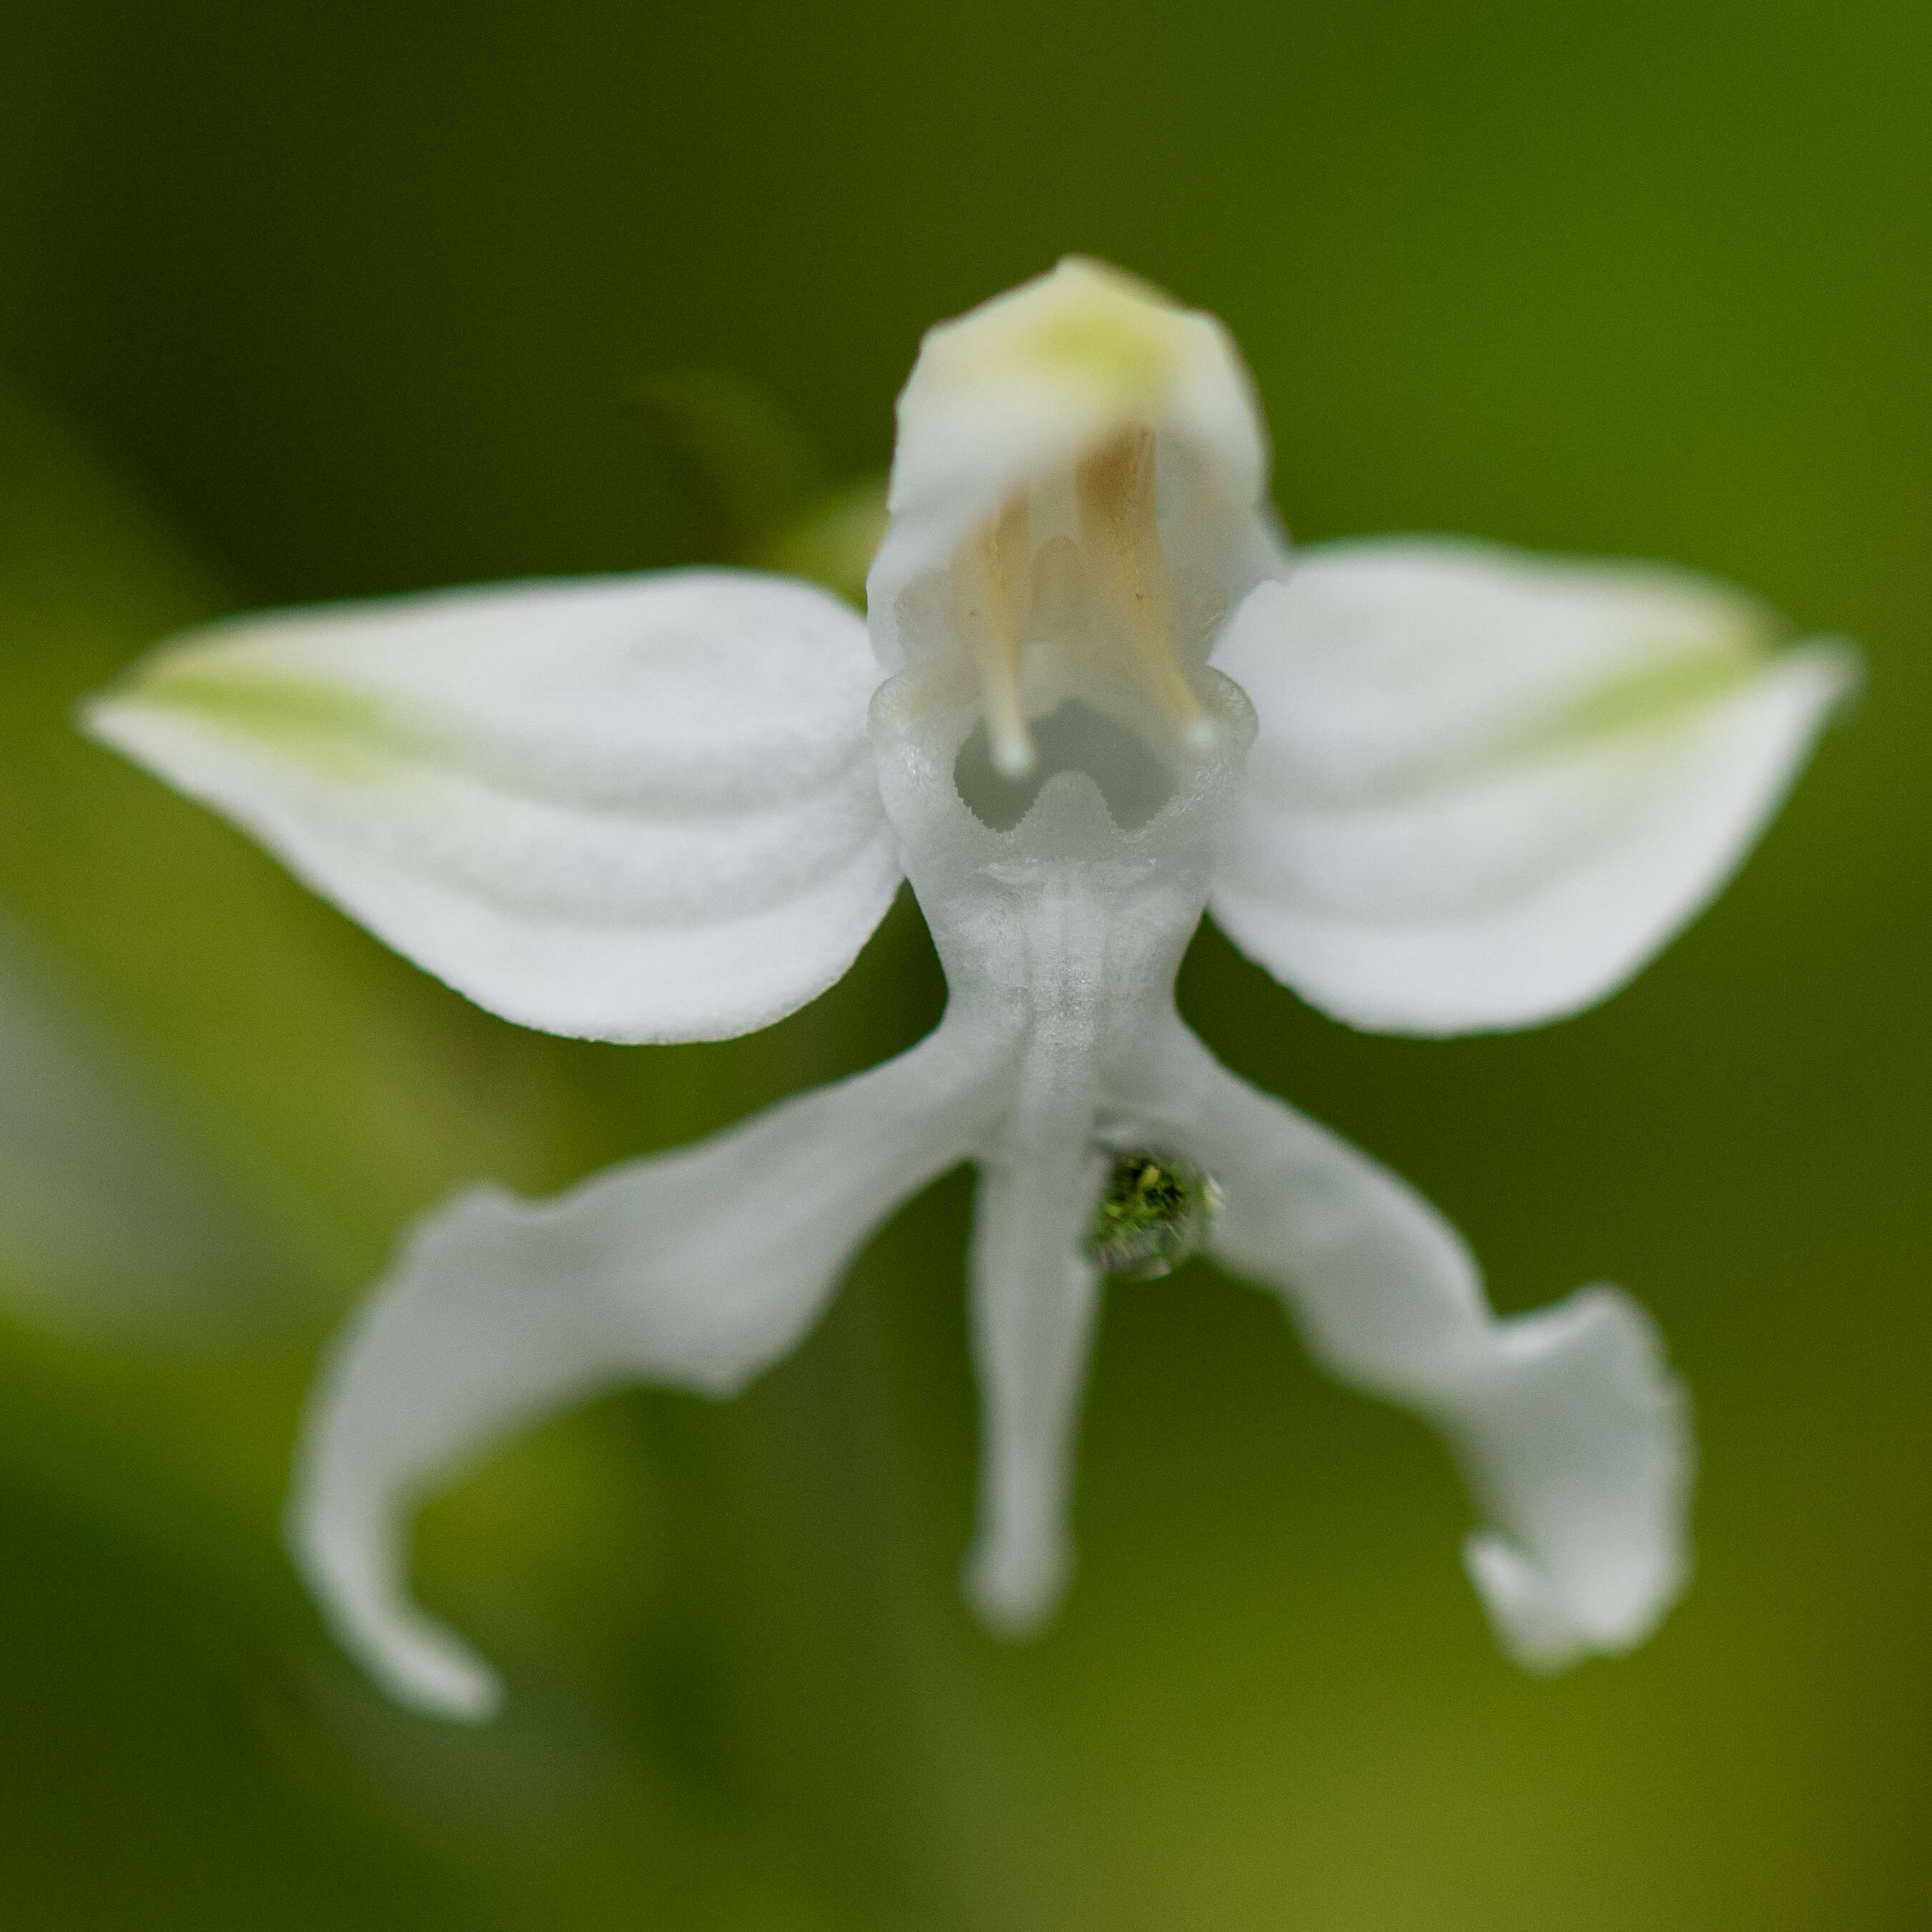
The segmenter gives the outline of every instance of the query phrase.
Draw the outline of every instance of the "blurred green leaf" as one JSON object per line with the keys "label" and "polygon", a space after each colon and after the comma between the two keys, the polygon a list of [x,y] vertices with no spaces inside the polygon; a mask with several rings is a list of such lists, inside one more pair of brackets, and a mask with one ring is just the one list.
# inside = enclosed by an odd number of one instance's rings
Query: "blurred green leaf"
{"label": "blurred green leaf", "polygon": [[622,400],[622,413],[644,434],[649,448],[665,472],[684,520],[680,547],[686,555],[699,562],[736,562],[747,560],[790,518],[819,481],[819,468],[803,431],[778,405],[748,383],[722,370],[694,370],[662,376],[629,388]]}
{"label": "blurred green leaf", "polygon": [[313,1320],[315,1285],[262,1226],[252,1204],[213,1174],[180,1123],[145,1088],[136,1069],[32,956],[22,938],[0,920],[0,1297],[40,1323],[80,1332],[182,1343],[255,1338]]}
{"label": "blurred green leaf", "polygon": [[821,583],[862,609],[865,607],[866,577],[886,526],[885,480],[872,478],[822,494],[806,504],[790,524],[779,529],[752,558],[762,567],[792,573]]}

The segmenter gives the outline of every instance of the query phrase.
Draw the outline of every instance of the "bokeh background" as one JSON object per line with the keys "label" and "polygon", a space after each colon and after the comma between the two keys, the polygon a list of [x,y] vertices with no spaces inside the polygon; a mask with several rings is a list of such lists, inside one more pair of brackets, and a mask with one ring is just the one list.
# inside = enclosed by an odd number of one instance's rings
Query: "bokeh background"
{"label": "bokeh background", "polygon": [[[1532,1932],[1904,1931],[1932,1922],[1924,1822],[1932,1792],[1932,1345],[1926,584],[1932,478],[1932,14],[1920,0],[983,0],[971,7],[604,0],[4,0],[0,98],[0,1917],[37,1928],[811,1928],[811,1932]],[[1539,1682],[1496,1654],[1456,1562],[1468,1505],[1422,1427],[1319,1379],[1270,1302],[1203,1267],[1110,1294],[1083,1442],[1076,1587],[1047,1636],[1012,1648],[977,1631],[957,1600],[974,1456],[956,1177],[882,1232],[819,1334],[735,1404],[643,1393],[607,1401],[507,1450],[425,1516],[422,1589],[508,1668],[513,1707],[496,1728],[451,1730],[391,1708],[330,1648],[279,1553],[276,1516],[296,1413],[313,1357],[410,1214],[479,1173],[539,1191],[882,1056],[931,1024],[944,993],[916,910],[903,903],[846,983],[768,1035],[703,1048],[617,1050],[520,1033],[390,956],[231,831],[76,738],[68,707],[155,636],[224,610],[465,580],[758,555],[888,458],[891,403],[920,330],[1076,248],[1109,256],[1226,317],[1249,353],[1276,434],[1280,503],[1298,536],[1432,529],[1704,567],[1866,647],[1870,686],[1730,892],[1630,988],[1595,1014],[1538,1034],[1442,1044],[1370,1039],[1314,1016],[1204,930],[1184,970],[1182,1008],[1234,1067],[1328,1121],[1423,1186],[1467,1232],[1508,1309],[1613,1278],[1654,1310],[1696,1395],[1703,1452],[1694,1591],[1640,1653]]]}

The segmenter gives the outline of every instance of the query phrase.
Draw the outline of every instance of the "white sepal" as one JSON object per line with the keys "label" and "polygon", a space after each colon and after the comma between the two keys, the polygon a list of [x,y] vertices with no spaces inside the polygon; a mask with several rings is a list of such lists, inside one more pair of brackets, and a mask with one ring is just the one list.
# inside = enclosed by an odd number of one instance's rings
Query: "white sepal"
{"label": "white sepal", "polygon": [[[1032,524],[1026,576],[1054,538],[1079,535],[1069,488],[1076,465],[1128,430],[1150,433],[1154,450],[1160,533],[1167,565],[1202,595],[1231,610],[1254,584],[1282,568],[1274,512],[1265,499],[1270,452],[1252,381],[1229,333],[1215,316],[1184,308],[1148,285],[1097,260],[1068,256],[1050,271],[928,331],[897,406],[898,429],[888,496],[891,521],[868,580],[868,619],[881,664],[890,671],[937,648],[938,602],[922,593],[926,580],[951,568],[970,535],[1016,501],[1031,501]],[[1050,634],[1052,596],[1043,594],[1034,628]]]}
{"label": "white sepal", "polygon": [[865,737],[866,704],[877,679],[862,621],[830,596],[794,581],[745,572],[692,572],[472,590],[239,619],[164,646],[87,711],[92,731],[251,830],[310,883],[404,953],[494,1012],[548,1031],[631,1042],[724,1037],[764,1025],[814,997],[842,975],[890,902],[899,874]]}
{"label": "white sepal", "polygon": [[296,1559],[345,1643],[400,1700],[443,1715],[478,1720],[490,1714],[501,1696],[496,1676],[469,1646],[412,1604],[406,1585],[409,1522],[416,1502],[512,1434],[605,1388],[643,1382],[727,1396],[794,1346],[815,1318],[858,1245],[896,1202],[958,1160],[983,1126],[991,1070],[959,1034],[944,1030],[903,1056],[856,1078],[797,1098],[698,1147],[610,1169],[553,1200],[530,1204],[490,1186],[464,1194],[422,1222],[317,1388],[290,1509],[288,1534]]}
{"label": "white sepal", "polygon": [[1402,539],[1328,545],[1301,551],[1288,583],[1257,588],[1232,623],[1214,660],[1250,692],[1261,721],[1242,810],[1218,874],[1210,910],[1237,944],[1317,1006],[1354,1025],[1434,1035],[1522,1027],[1561,1017],[1603,999],[1634,973],[1714,896],[1774,812],[1856,668],[1847,650],[1828,644],[1768,653],[1766,614],[1728,587],[1660,568],[1536,559],[1472,543]]}
{"label": "white sepal", "polygon": [[1412,1189],[1336,1136],[1229,1075],[1178,1027],[1166,1041],[1170,1090],[1191,1110],[1184,1144],[1221,1184],[1224,1204],[1212,1232],[1212,1252],[1230,1270],[1280,1293],[1317,1359],[1340,1379],[1411,1408],[1442,1427],[1462,1465],[1486,1522],[1466,1549],[1469,1570],[1506,1648],[1532,1667],[1555,1668],[1592,1652],[1626,1651],[1648,1635],[1682,1588],[1688,1569],[1686,1515],[1693,1457],[1686,1406],[1642,1310],[1616,1289],[1586,1288],[1548,1310],[1501,1320],[1489,1310],[1474,1262],[1455,1231]]}

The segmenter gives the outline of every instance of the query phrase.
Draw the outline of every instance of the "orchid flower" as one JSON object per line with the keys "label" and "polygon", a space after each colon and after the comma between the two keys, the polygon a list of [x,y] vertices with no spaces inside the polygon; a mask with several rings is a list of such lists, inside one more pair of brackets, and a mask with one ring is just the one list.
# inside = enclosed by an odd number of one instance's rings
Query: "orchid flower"
{"label": "orchid flower", "polygon": [[1096,262],[1075,260],[928,333],[900,401],[887,530],[868,580],[868,620],[802,581],[716,569],[476,590],[242,619],[172,643],[88,711],[92,731],[254,831],[314,887],[474,1000],[524,1025],[620,1042],[716,1040],[770,1024],[838,980],[908,879],[944,962],[950,997],[938,1030],[904,1055],[670,1155],[623,1164],[538,1203],[479,1186],[428,1216],[334,1358],[314,1402],[290,1517],[293,1551],[340,1636],[395,1696],[433,1712],[480,1718],[500,1696],[490,1668],[407,1594],[410,1511],[514,1431],[612,1385],[644,1381],[727,1396],[798,1343],[868,1232],[903,1199],[962,1161],[980,1171],[969,1280],[986,1448],[968,1593],[994,1627],[1024,1633],[1050,1615],[1067,1580],[1071,1455],[1100,1286],[1109,1273],[1157,1273],[1194,1247],[1280,1297],[1326,1368],[1440,1426],[1481,1510],[1466,1565],[1504,1645],[1533,1667],[1630,1647],[1653,1628],[1684,1580],[1689,1444],[1684,1403],[1642,1311],[1610,1287],[1499,1320],[1458,1234],[1400,1179],[1220,1066],[1174,1010],[1175,970],[1204,908],[1248,955],[1325,1012],[1359,1027],[1426,1036],[1522,1027],[1573,1013],[1613,991],[1712,897],[1774,808],[1851,673],[1841,646],[1768,652],[1766,614],[1730,589],[1662,568],[1531,560],[1471,542],[1390,539],[1285,551],[1268,506],[1266,439],[1244,365],[1222,326]]}

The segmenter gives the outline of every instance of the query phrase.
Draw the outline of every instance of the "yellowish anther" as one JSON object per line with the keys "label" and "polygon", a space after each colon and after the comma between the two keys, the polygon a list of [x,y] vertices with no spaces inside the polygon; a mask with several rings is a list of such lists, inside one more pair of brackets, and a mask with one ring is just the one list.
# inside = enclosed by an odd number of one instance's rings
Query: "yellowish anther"
{"label": "yellowish anther", "polygon": [[1136,424],[1118,430],[1076,464],[1075,483],[1082,551],[1096,584],[1130,644],[1150,694],[1187,742],[1200,750],[1212,747],[1214,728],[1181,671],[1176,644],[1172,589],[1156,527],[1154,484],[1155,437],[1150,426]]}
{"label": "yellowish anther", "polygon": [[1036,757],[1025,712],[1022,680],[1023,656],[1031,613],[1030,509],[1025,494],[1017,493],[960,543],[950,574],[956,624],[976,657],[984,698],[992,762],[1002,776],[1017,779],[1030,772]]}

